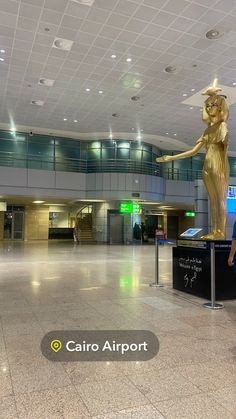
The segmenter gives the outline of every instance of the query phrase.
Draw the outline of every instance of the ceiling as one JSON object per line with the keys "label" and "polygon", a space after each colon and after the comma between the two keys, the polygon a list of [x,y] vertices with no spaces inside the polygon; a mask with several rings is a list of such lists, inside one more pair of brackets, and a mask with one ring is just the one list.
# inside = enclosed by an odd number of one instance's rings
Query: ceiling
{"label": "ceiling", "polygon": [[[59,133],[83,138],[93,133],[101,137],[120,134],[149,141],[149,139],[164,149],[166,137],[168,148],[181,149],[193,144],[203,131],[199,103],[190,106],[183,102],[210,84],[218,76],[219,83],[232,88],[236,78],[236,0],[94,0],[92,6],[81,4],[82,0],[0,0],[0,50],[5,50],[0,55],[0,86],[1,103],[0,116],[0,127],[13,126]],[[230,106],[231,152],[236,152],[236,144],[233,140],[233,133],[236,128],[236,103]],[[71,50],[65,51],[52,47],[55,37],[74,41]],[[210,40],[206,38],[206,32],[215,28],[224,35],[218,39]],[[55,80],[53,86],[49,87],[37,84],[40,78]],[[176,71],[171,74],[164,71],[167,66],[176,66]],[[31,105],[32,100],[44,101],[44,106]],[[132,101],[131,96],[139,96],[138,100]],[[127,57],[133,61],[127,62]]]}

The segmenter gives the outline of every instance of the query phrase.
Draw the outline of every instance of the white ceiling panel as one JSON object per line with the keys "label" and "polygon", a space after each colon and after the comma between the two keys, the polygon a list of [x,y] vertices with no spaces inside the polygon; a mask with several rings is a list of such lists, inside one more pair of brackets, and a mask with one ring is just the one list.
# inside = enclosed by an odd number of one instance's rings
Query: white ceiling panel
{"label": "white ceiling panel", "polygon": [[[24,126],[62,130],[87,133],[102,131],[130,132],[132,126],[144,129],[143,138],[148,134],[166,136],[171,144],[173,135],[185,142],[188,146],[198,138],[204,128],[199,110],[205,98],[194,92],[201,92],[217,75],[231,104],[236,102],[235,89],[232,84],[236,81],[236,8],[234,1],[202,0],[95,0],[91,7],[67,0],[27,0],[23,1],[9,0],[0,0],[0,49],[5,49],[7,53],[0,55],[5,61],[0,61],[1,77],[0,81],[1,101],[0,124],[10,124],[9,113],[13,114],[14,122]],[[55,37],[74,41],[71,51],[64,51],[52,47]],[[219,40],[207,40],[206,32],[216,27],[223,33]],[[38,82],[40,78],[48,78],[55,81],[52,87],[40,86]],[[236,106],[231,106],[231,129],[236,129]],[[31,100],[43,100],[45,105],[39,107],[31,105]],[[169,74],[164,71],[167,66],[176,66],[175,72]],[[141,97],[136,103],[129,100],[135,95]],[[111,113],[119,113],[119,118],[113,118]],[[79,124],[73,124],[73,119],[79,119]],[[66,114],[68,121],[62,121]],[[131,58],[132,62],[126,62],[127,58]],[[197,94],[197,103],[193,97]]]}

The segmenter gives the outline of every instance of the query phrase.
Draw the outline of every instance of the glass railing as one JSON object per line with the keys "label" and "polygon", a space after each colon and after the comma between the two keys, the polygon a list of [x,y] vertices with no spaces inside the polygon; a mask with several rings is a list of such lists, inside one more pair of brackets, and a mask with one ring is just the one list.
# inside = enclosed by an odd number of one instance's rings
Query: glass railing
{"label": "glass railing", "polygon": [[202,178],[202,172],[198,170],[193,170],[187,169],[187,170],[172,168],[165,169],[164,165],[161,165],[145,161],[138,161],[127,159],[86,160],[67,158],[45,158],[42,156],[17,154],[9,152],[0,152],[0,166],[43,170],[73,172],[91,173],[106,172],[129,173],[136,173],[162,177],[169,180],[178,180],[191,181]]}

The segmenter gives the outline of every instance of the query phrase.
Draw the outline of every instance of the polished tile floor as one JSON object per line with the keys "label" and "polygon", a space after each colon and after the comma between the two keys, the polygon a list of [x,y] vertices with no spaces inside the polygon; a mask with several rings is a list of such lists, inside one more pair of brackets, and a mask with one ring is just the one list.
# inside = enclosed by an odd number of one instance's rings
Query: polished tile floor
{"label": "polished tile floor", "polygon": [[[171,290],[171,246],[160,247],[160,278],[165,287],[157,289],[148,287],[154,278],[154,246],[77,246],[70,243],[35,243],[21,244],[0,243],[0,419],[43,419],[77,419],[82,418],[105,419],[175,419],[236,418],[236,301],[226,302],[223,310],[213,312],[202,307],[202,300]],[[147,362],[105,363],[52,363],[41,355],[40,346],[41,339],[48,331],[62,329],[149,329],[159,337],[160,351],[155,358]]]}

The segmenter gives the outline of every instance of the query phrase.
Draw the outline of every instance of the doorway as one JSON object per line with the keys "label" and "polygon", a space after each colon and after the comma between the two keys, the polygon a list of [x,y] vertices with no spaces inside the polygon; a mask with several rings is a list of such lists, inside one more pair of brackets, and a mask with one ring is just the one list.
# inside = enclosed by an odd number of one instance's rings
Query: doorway
{"label": "doorway", "polygon": [[13,240],[24,240],[24,207],[20,206],[8,206],[6,212],[4,212],[4,239]]}
{"label": "doorway", "polygon": [[109,210],[108,223],[108,243],[113,244],[123,244],[124,242],[124,220],[123,216],[119,213],[111,213]]}

